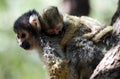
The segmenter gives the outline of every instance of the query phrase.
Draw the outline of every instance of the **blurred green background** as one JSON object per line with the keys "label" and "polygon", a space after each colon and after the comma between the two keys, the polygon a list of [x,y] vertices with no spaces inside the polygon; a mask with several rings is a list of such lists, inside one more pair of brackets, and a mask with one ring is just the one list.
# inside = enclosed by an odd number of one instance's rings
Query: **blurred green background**
{"label": "blurred green background", "polygon": [[[0,79],[43,79],[47,78],[46,76],[46,72],[45,68],[43,64],[40,60],[37,53],[34,51],[26,51],[20,48],[17,43],[14,32],[13,31],[13,24],[16,19],[22,14],[27,11],[31,9],[36,9],[37,11],[42,12],[43,8],[44,8],[50,5],[55,5],[61,7],[61,4],[60,0],[23,0],[0,0]],[[117,7],[117,0],[90,0],[91,10],[90,16],[97,19],[103,23],[108,24],[109,24],[114,13]]]}

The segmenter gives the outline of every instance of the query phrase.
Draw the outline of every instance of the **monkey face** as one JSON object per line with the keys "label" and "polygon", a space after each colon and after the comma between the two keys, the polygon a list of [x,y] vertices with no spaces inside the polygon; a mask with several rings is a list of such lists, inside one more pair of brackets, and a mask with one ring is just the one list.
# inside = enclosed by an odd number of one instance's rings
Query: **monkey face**
{"label": "monkey face", "polygon": [[40,17],[38,13],[34,10],[32,11],[27,12],[21,16],[15,21],[13,29],[14,29],[14,31],[16,34],[17,39],[18,43],[20,46],[21,47],[27,50],[34,49],[35,48],[37,43],[36,44],[38,36],[38,35],[41,30]]}
{"label": "monkey face", "polygon": [[63,27],[63,15],[59,12],[58,8],[54,6],[51,6],[49,7],[43,11],[43,12],[42,16],[44,20],[48,26],[45,28],[45,32],[49,35],[58,35],[62,29]]}
{"label": "monkey face", "polygon": [[59,23],[52,28],[46,29],[47,34],[54,35],[60,34],[58,33],[62,30],[63,26],[63,23]]}
{"label": "monkey face", "polygon": [[20,47],[26,50],[31,50],[36,48],[36,44],[35,43],[37,42],[37,38],[31,34],[26,30],[21,30],[17,32],[16,35],[17,40]]}

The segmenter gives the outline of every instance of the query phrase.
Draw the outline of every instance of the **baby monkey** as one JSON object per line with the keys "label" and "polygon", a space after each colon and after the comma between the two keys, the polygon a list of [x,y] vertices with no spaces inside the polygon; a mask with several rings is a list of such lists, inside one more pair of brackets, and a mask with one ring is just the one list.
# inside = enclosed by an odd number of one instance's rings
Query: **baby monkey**
{"label": "baby monkey", "polygon": [[51,7],[46,8],[48,9],[44,9],[44,11],[42,15],[42,17],[44,21],[47,25],[46,27],[45,25],[43,30],[48,34],[51,35],[55,35],[60,34],[58,33],[62,30],[63,26],[63,18],[62,13],[61,15],[57,9],[57,7],[51,6]]}
{"label": "baby monkey", "polygon": [[[58,10],[58,8],[54,6],[52,6],[44,10],[44,11],[42,15],[43,20],[46,22],[47,26],[48,27],[44,27],[44,31],[46,34],[54,36],[62,34],[60,33],[62,32],[66,32],[63,34],[63,38],[61,40],[60,44],[62,48],[64,48],[69,40],[70,40],[73,35],[74,35],[75,31],[77,31],[77,29],[76,25],[77,27],[76,23],[78,22],[72,21],[72,18],[71,20],[62,15]],[[66,21],[63,20],[67,19],[66,20]]]}
{"label": "baby monkey", "polygon": [[57,7],[53,6],[52,6],[48,8],[44,10],[44,11],[42,16],[45,21],[47,25],[48,26],[43,28],[45,28],[44,31],[45,32],[50,35],[57,35],[63,30],[65,30],[65,32],[60,44],[62,44],[60,45],[64,48],[69,41],[77,30],[78,30],[79,26],[81,26],[81,24],[86,28],[90,29],[92,31],[90,32],[89,32],[83,35],[83,37],[88,38],[90,39],[91,37],[94,42],[98,42],[104,35],[112,31],[112,27],[110,26],[106,27],[106,26],[102,24],[98,21],[89,17],[84,16],[78,17],[65,14],[61,14],[58,10]]}

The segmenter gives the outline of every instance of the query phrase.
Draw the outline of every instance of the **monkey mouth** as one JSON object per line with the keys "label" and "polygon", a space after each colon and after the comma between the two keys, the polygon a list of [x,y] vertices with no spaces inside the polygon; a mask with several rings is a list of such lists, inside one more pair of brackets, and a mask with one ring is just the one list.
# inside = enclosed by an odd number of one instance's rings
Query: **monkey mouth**
{"label": "monkey mouth", "polygon": [[26,50],[29,50],[31,48],[20,47]]}
{"label": "monkey mouth", "polygon": [[30,49],[30,45],[29,42],[25,41],[19,46],[22,48],[26,50],[29,50]]}

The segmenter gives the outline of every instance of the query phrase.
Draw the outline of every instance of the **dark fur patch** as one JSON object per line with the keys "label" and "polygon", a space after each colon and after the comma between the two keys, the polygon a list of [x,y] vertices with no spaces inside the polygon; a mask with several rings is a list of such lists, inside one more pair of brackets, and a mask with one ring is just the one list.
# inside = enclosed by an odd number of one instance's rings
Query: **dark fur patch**
{"label": "dark fur patch", "polygon": [[29,22],[29,17],[34,14],[35,14],[39,17],[40,17],[37,11],[35,10],[31,10],[27,12],[22,15],[15,21],[14,25],[14,29],[13,29],[15,33],[16,33],[21,30],[23,30],[21,29],[25,30],[34,35],[37,35],[36,28],[35,30]]}

